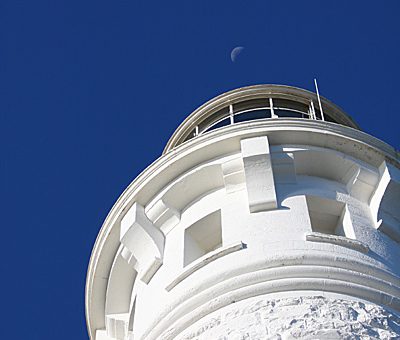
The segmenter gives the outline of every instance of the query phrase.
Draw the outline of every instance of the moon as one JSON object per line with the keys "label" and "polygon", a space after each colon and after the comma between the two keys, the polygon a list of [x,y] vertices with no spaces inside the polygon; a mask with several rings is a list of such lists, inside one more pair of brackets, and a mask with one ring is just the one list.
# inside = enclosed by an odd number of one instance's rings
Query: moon
{"label": "moon", "polygon": [[238,56],[244,49],[244,47],[242,46],[238,46],[234,48],[233,47],[233,51],[232,49],[230,56],[231,56],[231,61],[234,62],[235,62]]}

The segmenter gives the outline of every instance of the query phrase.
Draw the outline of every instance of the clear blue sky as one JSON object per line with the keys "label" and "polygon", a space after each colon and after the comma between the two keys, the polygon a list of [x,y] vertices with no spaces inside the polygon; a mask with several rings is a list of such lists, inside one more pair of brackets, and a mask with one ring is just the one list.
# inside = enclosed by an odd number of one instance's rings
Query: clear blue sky
{"label": "clear blue sky", "polygon": [[[339,105],[355,119],[365,131],[399,149],[400,33],[400,1],[157,1],[44,1],[6,0],[0,4],[0,88],[1,140],[2,252],[2,339],[87,339],[84,312],[84,288],[87,265],[92,247],[105,216],[121,192],[142,170],[159,156],[171,133],[190,112],[210,98],[239,86],[262,83],[286,84],[313,90],[313,78],[318,77],[321,94]],[[246,47],[233,64],[230,59],[230,51],[238,45]]]}

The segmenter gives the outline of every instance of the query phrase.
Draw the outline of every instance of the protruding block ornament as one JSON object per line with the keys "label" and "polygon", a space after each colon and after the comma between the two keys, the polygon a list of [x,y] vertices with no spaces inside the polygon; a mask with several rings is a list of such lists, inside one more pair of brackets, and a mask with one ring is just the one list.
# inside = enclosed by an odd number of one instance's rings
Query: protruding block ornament
{"label": "protruding block ornament", "polygon": [[379,183],[371,200],[371,207],[372,211],[375,216],[378,229],[386,234],[398,242],[400,242],[400,171],[392,165],[383,162],[379,168],[379,170],[381,177]]}
{"label": "protruding block ornament", "polygon": [[265,211],[277,208],[277,203],[273,173],[271,163],[271,159],[268,139],[266,135],[261,137],[250,138],[241,140],[241,151],[242,153],[248,198],[250,212],[254,213],[255,212]]}
{"label": "protruding block ornament", "polygon": [[129,251],[131,255],[130,259],[134,258],[136,260],[135,267],[137,270],[142,281],[148,283],[151,278],[162,264],[162,261],[164,249],[164,236],[160,230],[152,224],[145,214],[144,207],[135,202],[125,215],[121,222],[120,241]]}

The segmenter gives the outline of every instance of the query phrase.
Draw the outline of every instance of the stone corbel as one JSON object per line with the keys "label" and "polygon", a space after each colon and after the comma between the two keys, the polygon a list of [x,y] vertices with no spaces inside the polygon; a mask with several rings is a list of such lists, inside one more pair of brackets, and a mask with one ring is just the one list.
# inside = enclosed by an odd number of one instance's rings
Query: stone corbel
{"label": "stone corbel", "polygon": [[135,203],[128,211],[121,221],[120,240],[124,247],[123,253],[121,255],[130,263],[134,266],[138,273],[139,277],[143,282],[148,283],[152,277],[161,265],[163,260],[164,245],[165,239],[164,235],[147,217],[144,211],[144,207],[137,203]]}
{"label": "stone corbel", "polygon": [[241,147],[248,198],[250,212],[252,213],[271,210],[277,208],[277,203],[273,173],[272,168],[269,144],[267,136],[260,136],[241,140]]}
{"label": "stone corbel", "polygon": [[150,206],[146,206],[146,214],[156,227],[160,228],[165,234],[180,222],[180,211],[171,206],[162,198],[160,198]]}
{"label": "stone corbel", "polygon": [[243,187],[245,182],[244,169],[242,158],[238,157],[225,162],[221,165],[223,176],[224,183],[226,192],[229,193],[239,190]]}
{"label": "stone corbel", "polygon": [[379,182],[373,195],[370,202],[371,211],[376,222],[377,229],[386,234],[394,240],[400,243],[400,170],[390,164],[383,162],[379,168],[380,178]]}

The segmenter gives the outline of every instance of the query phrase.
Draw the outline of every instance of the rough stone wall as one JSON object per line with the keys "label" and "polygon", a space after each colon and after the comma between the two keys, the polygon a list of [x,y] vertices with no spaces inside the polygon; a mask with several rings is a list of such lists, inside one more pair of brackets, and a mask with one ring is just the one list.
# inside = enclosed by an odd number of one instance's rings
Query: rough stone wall
{"label": "rough stone wall", "polygon": [[192,339],[201,340],[212,339],[227,340],[262,339],[380,339],[400,339],[400,317],[377,305],[320,296],[269,299],[265,296],[250,299],[234,303],[227,307],[217,311],[198,321],[176,338],[180,340],[188,340]]}

